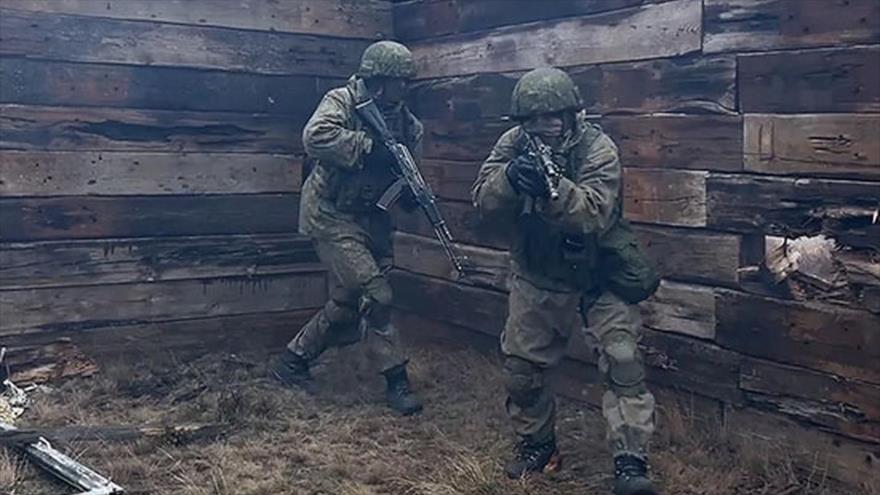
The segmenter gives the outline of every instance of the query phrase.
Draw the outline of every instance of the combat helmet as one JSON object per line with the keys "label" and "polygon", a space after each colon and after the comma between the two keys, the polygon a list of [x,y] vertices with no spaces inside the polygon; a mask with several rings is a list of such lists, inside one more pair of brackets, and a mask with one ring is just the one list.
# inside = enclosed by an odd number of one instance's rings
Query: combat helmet
{"label": "combat helmet", "polygon": [[379,41],[368,46],[363,54],[357,75],[363,78],[382,77],[392,77],[409,79],[415,76],[416,70],[413,56],[409,49],[399,43],[391,41]]}
{"label": "combat helmet", "polygon": [[510,116],[518,120],[522,120],[534,115],[545,113],[552,113],[567,110],[579,110],[582,106],[582,102],[578,88],[567,73],[557,68],[539,68],[531,71],[522,76],[514,87],[511,103]]}

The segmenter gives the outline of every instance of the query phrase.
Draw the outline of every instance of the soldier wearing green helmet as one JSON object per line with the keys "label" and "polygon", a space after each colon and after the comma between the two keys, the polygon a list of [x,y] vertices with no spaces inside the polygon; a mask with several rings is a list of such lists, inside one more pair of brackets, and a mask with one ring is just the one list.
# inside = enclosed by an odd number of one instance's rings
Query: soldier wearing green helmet
{"label": "soldier wearing green helmet", "polygon": [[[555,401],[545,382],[545,373],[562,359],[569,338],[575,328],[587,328],[586,338],[593,342],[600,369],[607,381],[602,407],[608,425],[607,434],[615,464],[615,495],[656,494],[647,475],[647,443],[654,430],[654,396],[645,388],[643,359],[637,344],[642,333],[638,303],[653,294],[660,280],[639,248],[632,230],[622,216],[622,177],[617,147],[599,126],[587,122],[578,88],[563,70],[542,67],[523,75],[514,88],[510,114],[519,124],[502,135],[481,168],[473,188],[473,201],[488,225],[505,228],[511,240],[512,275],[508,317],[501,338],[507,394],[506,409],[520,440],[515,458],[506,467],[507,474],[514,478],[534,472],[557,469],[561,462],[555,440]],[[560,174],[549,180],[527,145],[537,140]]]}
{"label": "soldier wearing green helmet", "polygon": [[[404,45],[390,41],[380,41],[369,46],[363,54],[360,67],[345,86],[328,91],[305,126],[303,140],[306,153],[314,165],[303,186],[299,221],[300,231],[312,238],[319,257],[328,268],[335,283],[328,302],[292,339],[283,353],[270,367],[271,374],[286,385],[314,393],[317,386],[309,370],[311,364],[330,346],[342,346],[365,340],[378,369],[387,379],[386,399],[391,408],[405,416],[422,410],[422,403],[411,390],[406,370],[407,360],[400,346],[398,332],[390,320],[392,291],[386,275],[392,265],[391,224],[389,214],[375,204],[396,178],[393,172],[394,160],[390,150],[372,134],[355,112],[357,104],[371,99],[375,101],[396,140],[406,145],[418,160],[423,130],[422,125],[403,103],[407,81],[415,75],[414,57]],[[404,207],[412,207],[411,196],[400,201]]]}

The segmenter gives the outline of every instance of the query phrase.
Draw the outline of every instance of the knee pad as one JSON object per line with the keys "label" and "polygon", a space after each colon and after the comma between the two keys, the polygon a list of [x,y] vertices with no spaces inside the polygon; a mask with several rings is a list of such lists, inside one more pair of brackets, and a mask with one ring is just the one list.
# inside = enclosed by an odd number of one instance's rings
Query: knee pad
{"label": "knee pad", "polygon": [[635,338],[626,332],[618,331],[607,336],[603,345],[603,350],[608,366],[607,376],[610,388],[619,395],[626,396],[636,396],[646,391],[645,382],[645,372],[643,360]]}
{"label": "knee pad", "polygon": [[345,324],[355,322],[359,319],[360,315],[356,307],[352,305],[341,303],[333,299],[331,299],[325,307],[326,317],[331,324]]}
{"label": "knee pad", "polygon": [[375,277],[368,282],[364,287],[359,309],[361,315],[367,319],[370,323],[376,326],[382,326],[390,323],[390,317],[392,298],[392,290],[390,285],[385,277]]}
{"label": "knee pad", "polygon": [[540,397],[543,387],[543,374],[540,368],[534,364],[524,359],[514,356],[508,356],[505,360],[504,364],[505,378],[505,388],[512,402],[522,408],[528,408],[534,406]]}

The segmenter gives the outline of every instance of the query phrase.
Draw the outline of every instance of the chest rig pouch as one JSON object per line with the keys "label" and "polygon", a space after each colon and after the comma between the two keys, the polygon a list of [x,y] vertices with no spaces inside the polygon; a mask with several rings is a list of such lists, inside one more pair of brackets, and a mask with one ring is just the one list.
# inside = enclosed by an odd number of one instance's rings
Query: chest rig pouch
{"label": "chest rig pouch", "polygon": [[[339,211],[350,213],[368,212],[376,209],[376,203],[388,188],[394,183],[397,178],[395,171],[396,163],[364,163],[363,168],[356,170],[337,170],[332,190],[335,191],[335,205]],[[411,146],[408,137],[409,124],[402,109],[397,109],[393,111],[382,112],[386,123],[396,139]],[[382,145],[374,141],[374,146]]]}

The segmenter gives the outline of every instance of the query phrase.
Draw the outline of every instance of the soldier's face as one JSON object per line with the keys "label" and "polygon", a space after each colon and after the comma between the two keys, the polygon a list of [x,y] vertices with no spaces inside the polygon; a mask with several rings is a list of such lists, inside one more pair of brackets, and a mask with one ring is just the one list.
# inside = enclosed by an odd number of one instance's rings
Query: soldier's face
{"label": "soldier's face", "polygon": [[525,126],[527,131],[549,139],[562,137],[564,129],[564,116],[562,112],[539,114],[526,121]]}
{"label": "soldier's face", "polygon": [[407,89],[407,80],[400,78],[385,78],[383,81],[379,99],[383,100],[388,103],[400,103],[405,97]]}

